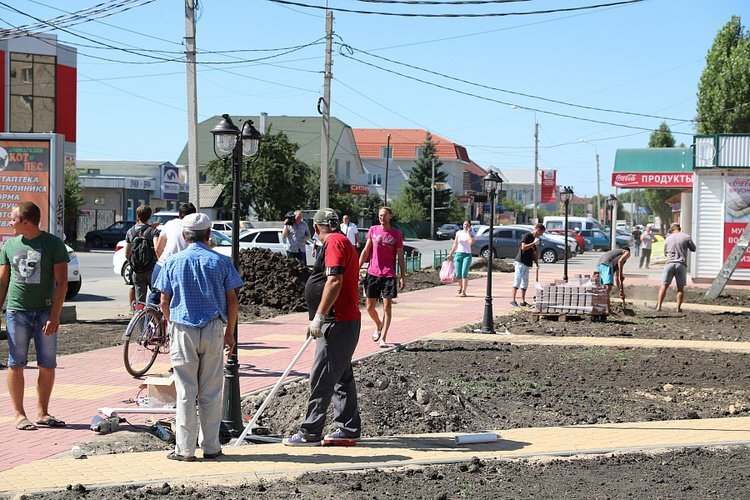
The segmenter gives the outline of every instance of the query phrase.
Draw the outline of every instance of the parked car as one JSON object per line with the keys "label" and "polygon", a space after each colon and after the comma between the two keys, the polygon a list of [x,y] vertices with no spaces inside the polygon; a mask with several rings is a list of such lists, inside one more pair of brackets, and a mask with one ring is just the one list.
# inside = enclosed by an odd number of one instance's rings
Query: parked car
{"label": "parked car", "polygon": [[[132,285],[132,270],[125,257],[125,239],[117,243],[113,257],[113,273],[122,277],[126,285]],[[212,249],[219,253],[231,258],[231,238],[217,231],[211,230],[210,242],[213,246]]]}
{"label": "parked car", "polygon": [[[549,239],[559,243],[564,247],[565,245],[565,236],[562,234],[556,234],[545,231],[541,238],[543,240]],[[577,240],[572,236],[568,236],[568,252],[569,250],[568,258],[574,257],[577,253],[578,245]],[[513,224],[506,227],[519,228],[531,232],[535,229],[535,226],[526,224]]]}
{"label": "parked car", "polygon": [[112,247],[116,245],[120,240],[124,239],[127,232],[135,223],[135,221],[118,221],[104,229],[89,231],[85,236],[86,245],[96,248]]}
{"label": "parked car", "polygon": [[80,291],[82,283],[82,279],[80,271],[80,264],[75,251],[67,245],[66,246],[69,258],[68,269],[68,283],[66,295],[66,299],[70,299],[76,296]]}
{"label": "parked car", "polygon": [[[289,244],[286,238],[282,237],[283,228],[258,228],[245,231],[239,234],[240,248],[265,248],[278,253],[286,254],[289,248]],[[306,247],[306,257],[308,266],[314,263],[312,252],[313,244],[309,241]]]}
{"label": "parked car", "polygon": [[212,221],[212,229],[231,237],[232,229],[232,221]]}
{"label": "parked car", "polygon": [[437,239],[453,239],[457,231],[461,230],[461,226],[454,224],[443,224],[436,232]]}
{"label": "parked car", "polygon": [[[580,254],[586,250],[591,248],[586,248],[587,246],[586,240],[578,233],[576,231],[569,229],[568,234],[576,240],[577,246],[577,252]],[[554,234],[558,234],[562,235],[565,231],[562,229],[553,229],[545,231]]]}
{"label": "parked car", "polygon": [[[609,250],[611,246],[610,241],[610,237],[602,231],[597,229],[586,229],[580,231],[579,234],[585,239],[590,242],[591,245],[594,250],[601,250],[605,251]],[[617,248],[629,249],[629,244],[630,236],[616,235]]]}
{"label": "parked car", "polygon": [[[493,227],[493,242],[492,244],[493,256],[504,258],[513,258],[517,255],[522,238],[531,231],[519,227],[503,226]],[[546,263],[554,263],[560,258],[564,256],[565,246],[563,242],[543,234],[540,238],[539,258]],[[489,256],[490,249],[489,240],[489,234],[485,233],[475,238],[475,241],[471,248],[473,256],[479,256],[485,258]]]}
{"label": "parked car", "polygon": [[151,223],[157,222],[159,226],[163,225],[170,220],[174,219],[179,217],[179,212],[175,211],[161,211],[153,214],[150,220]]}

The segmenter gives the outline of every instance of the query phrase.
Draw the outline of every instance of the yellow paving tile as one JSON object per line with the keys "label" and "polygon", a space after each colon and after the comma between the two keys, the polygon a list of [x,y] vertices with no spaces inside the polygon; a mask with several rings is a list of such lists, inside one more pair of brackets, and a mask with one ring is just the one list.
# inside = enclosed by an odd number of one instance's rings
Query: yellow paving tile
{"label": "yellow paving tile", "polygon": [[[129,386],[90,385],[84,384],[70,384],[56,383],[52,395],[53,399],[72,399],[93,400],[120,393],[127,391],[132,391],[133,387]],[[34,386],[25,388],[25,397],[36,398],[36,390]],[[1,393],[0,395],[4,395],[7,393]]]}
{"label": "yellow paving tile", "polygon": [[455,435],[450,433],[364,439],[358,446],[350,448],[289,448],[279,444],[255,446],[227,447],[223,450],[227,456],[218,460],[201,460],[191,463],[180,463],[167,460],[164,451],[91,457],[87,460],[61,459],[36,461],[0,473],[0,492],[15,494],[53,488],[62,488],[74,481],[88,486],[151,481],[194,482],[196,477],[208,482],[226,481],[231,478],[277,475],[294,475],[315,470],[333,470],[404,466],[418,463],[463,461],[475,456],[481,459],[579,455],[696,446],[750,444],[750,417],[734,418],[646,422],[517,429],[494,431],[501,438],[495,443],[461,446],[454,444]]}
{"label": "yellow paving tile", "polygon": [[0,423],[4,423],[12,421],[14,421],[14,417],[12,416],[0,416]]}

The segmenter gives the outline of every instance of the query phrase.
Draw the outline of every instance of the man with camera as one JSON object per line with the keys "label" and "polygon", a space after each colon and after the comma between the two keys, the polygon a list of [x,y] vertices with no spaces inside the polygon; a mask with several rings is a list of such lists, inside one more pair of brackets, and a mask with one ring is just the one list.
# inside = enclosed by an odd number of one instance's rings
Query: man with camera
{"label": "man with camera", "polygon": [[289,244],[287,255],[290,258],[295,258],[300,261],[303,265],[307,265],[305,250],[305,245],[310,238],[310,234],[307,225],[303,220],[303,211],[297,210],[292,213],[287,213],[284,223],[284,228],[281,235],[288,240]]}

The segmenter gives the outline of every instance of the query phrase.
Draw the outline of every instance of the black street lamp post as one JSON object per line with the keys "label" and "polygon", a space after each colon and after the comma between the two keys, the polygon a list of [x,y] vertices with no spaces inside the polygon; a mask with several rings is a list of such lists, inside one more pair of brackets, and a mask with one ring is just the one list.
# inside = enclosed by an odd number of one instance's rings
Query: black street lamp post
{"label": "black street lamp post", "polygon": [[[254,156],[257,152],[262,135],[254,128],[252,120],[245,120],[241,131],[232,121],[228,114],[222,114],[223,120],[210,131],[214,137],[214,152],[217,157],[226,161],[231,161],[232,171],[232,263],[239,272],[239,231],[241,168],[243,156],[248,158]],[[228,440],[239,435],[243,428],[240,397],[239,368],[237,352],[238,336],[237,324],[235,324],[234,335],[235,344],[232,353],[228,358],[224,370],[224,383],[221,434],[223,440]]]}
{"label": "black street lamp post", "polygon": [[617,248],[616,235],[616,209],[618,204],[618,200],[615,195],[611,194],[607,200],[607,204],[610,209],[610,250],[613,250]]}
{"label": "black street lamp post", "polygon": [[495,334],[492,302],[492,262],[494,251],[494,230],[495,206],[495,198],[498,192],[502,190],[502,185],[503,181],[496,171],[490,171],[483,179],[483,186],[490,199],[490,215],[488,239],[489,244],[488,249],[488,256],[486,292],[483,320],[480,333]]}
{"label": "black street lamp post", "polygon": [[568,280],[568,269],[569,247],[569,227],[568,223],[569,209],[569,204],[573,196],[573,189],[569,186],[565,186],[560,193],[561,199],[564,205],[564,224],[565,246],[564,264],[563,273],[563,279],[566,283]]}

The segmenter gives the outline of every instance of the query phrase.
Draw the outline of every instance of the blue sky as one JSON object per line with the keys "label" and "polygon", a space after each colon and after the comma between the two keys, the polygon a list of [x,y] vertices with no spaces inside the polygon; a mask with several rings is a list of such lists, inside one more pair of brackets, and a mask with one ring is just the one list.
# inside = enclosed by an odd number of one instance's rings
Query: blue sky
{"label": "blue sky", "polygon": [[[578,195],[596,194],[594,144],[601,157],[601,193],[611,193],[610,178],[617,148],[647,147],[649,132],[556,116],[548,112],[649,129],[657,128],[661,119],[587,110],[496,91],[442,78],[366,55],[361,51],[491,87],[582,105],[666,117],[678,141],[690,144],[695,128],[688,120],[695,117],[697,85],[715,34],[734,14],[750,20],[750,3],[746,0],[647,0],[639,3],[580,12],[486,18],[413,18],[334,13],[335,39],[331,113],[355,128],[425,128],[466,146],[472,159],[484,167],[533,168],[533,132],[535,118],[540,126],[540,168],[558,169],[558,184],[572,184]],[[179,58],[184,34],[184,10],[180,1],[156,0],[126,12],[52,33],[78,49],[78,158],[175,161],[185,143],[187,127],[185,66],[178,62],[159,62],[119,50],[95,48],[99,45],[81,37],[166,58]],[[242,52],[199,55],[198,90],[199,121],[218,114],[315,115],[317,99],[322,95],[324,47],[320,41],[324,34],[323,11],[281,5],[264,0],[201,1],[196,39],[199,51],[244,51],[312,45],[266,61],[225,64],[279,53],[275,52]],[[484,6],[438,7],[382,5],[349,0],[329,0],[330,7],[394,12],[461,13],[517,12],[603,3],[591,0],[560,1],[540,0]],[[94,5],[95,1],[14,0],[10,5],[44,20]],[[483,100],[427,85],[347,59],[338,53],[340,42],[352,48],[353,57],[422,79],[505,103]],[[0,28],[35,22],[0,4]],[[88,55],[138,63],[107,62]],[[323,5],[325,0],[300,0],[307,4]]]}

